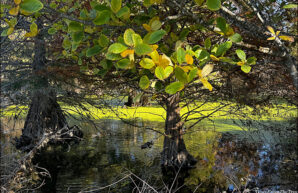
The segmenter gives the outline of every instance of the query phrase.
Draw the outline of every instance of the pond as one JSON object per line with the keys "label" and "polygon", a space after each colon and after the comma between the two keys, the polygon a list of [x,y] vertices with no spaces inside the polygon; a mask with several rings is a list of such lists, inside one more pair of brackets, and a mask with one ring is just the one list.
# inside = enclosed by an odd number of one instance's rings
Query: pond
{"label": "pond", "polygon": [[[50,146],[42,153],[37,155],[33,161],[41,167],[45,167],[51,173],[51,177],[39,191],[44,193],[63,192],[73,193],[78,192],[149,192],[149,186],[160,192],[167,192],[166,183],[172,192],[214,192],[233,191],[233,189],[245,189],[252,191],[263,190],[297,190],[297,140],[295,131],[287,136],[270,131],[255,134],[241,131],[228,132],[218,132],[208,129],[195,129],[185,134],[184,139],[188,150],[198,161],[195,167],[182,175],[183,171],[173,171],[174,174],[181,172],[181,177],[177,176],[176,183],[172,183],[174,180],[173,175],[168,176],[162,175],[160,164],[160,155],[163,145],[163,137],[156,132],[131,126],[117,120],[106,119],[97,122],[98,130],[87,124],[80,125],[84,132],[84,138],[80,143],[69,146]],[[138,122],[139,126],[150,126],[156,128],[163,128],[163,122]],[[144,143],[153,141],[152,147],[140,148]],[[125,177],[129,173],[133,173],[134,177]],[[113,183],[115,185],[107,186]]]}

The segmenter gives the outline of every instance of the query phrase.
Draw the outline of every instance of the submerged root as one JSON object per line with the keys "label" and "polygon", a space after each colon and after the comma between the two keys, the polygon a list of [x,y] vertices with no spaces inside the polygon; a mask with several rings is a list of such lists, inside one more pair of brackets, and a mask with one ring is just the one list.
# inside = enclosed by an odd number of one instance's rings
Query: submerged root
{"label": "submerged root", "polygon": [[17,149],[24,151],[29,151],[34,148],[37,144],[44,136],[57,135],[57,138],[52,138],[51,141],[52,143],[56,142],[60,142],[73,140],[77,141],[83,134],[77,126],[71,127],[68,126],[67,122],[62,110],[56,100],[56,93],[49,91],[51,92],[36,91],[32,100],[26,119],[24,127],[22,130],[22,134],[20,138],[15,140],[15,144]]}
{"label": "submerged root", "polygon": [[16,192],[24,190],[28,191],[32,191],[40,188],[45,183],[44,179],[51,176],[48,170],[32,163],[32,161],[35,155],[42,150],[43,147],[45,147],[51,143],[57,144],[57,142],[61,143],[65,143],[71,141],[78,140],[82,139],[76,136],[82,134],[80,130],[76,126],[71,128],[63,128],[59,130],[54,133],[45,133],[37,143],[26,153],[21,156],[21,158],[14,158],[15,162],[12,169],[5,176],[1,177],[1,192]]}

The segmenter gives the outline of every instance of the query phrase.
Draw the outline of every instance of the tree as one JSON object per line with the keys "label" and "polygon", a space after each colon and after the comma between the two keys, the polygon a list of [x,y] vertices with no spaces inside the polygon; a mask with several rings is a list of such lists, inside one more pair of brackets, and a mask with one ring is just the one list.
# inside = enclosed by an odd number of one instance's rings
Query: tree
{"label": "tree", "polygon": [[[228,89],[237,86],[231,79],[238,78],[246,82],[244,90],[256,92],[255,85],[250,83],[250,76],[253,65],[260,65],[270,57],[275,57],[285,61],[288,72],[292,75],[291,90],[295,93],[297,89],[297,78],[296,59],[290,55],[290,50],[282,40],[293,42],[293,37],[289,33],[281,32],[275,32],[276,27],[269,20],[273,12],[269,12],[265,19],[263,16],[267,10],[260,10],[261,2],[253,1],[248,2],[244,1],[239,2],[214,0],[200,1],[202,0],[164,1],[160,0],[130,1],[113,0],[109,1],[79,1],[73,0],[51,1],[27,0],[19,1],[15,0],[13,5],[8,3],[5,16],[12,19],[6,21],[8,27],[2,32],[2,36],[11,35],[20,19],[27,21],[30,26],[30,31],[25,34],[25,38],[38,40],[41,29],[47,29],[49,36],[47,44],[52,48],[49,58],[70,61],[76,65],[87,74],[93,73],[105,83],[112,82],[115,88],[128,87],[141,90],[153,98],[166,109],[164,149],[162,155],[162,165],[167,166],[192,166],[195,162],[194,158],[187,152],[183,139],[184,127],[184,121],[190,120],[190,115],[196,112],[196,108],[192,108],[187,114],[181,116],[180,111],[182,102],[186,102],[185,107],[203,97],[208,99],[217,98],[226,99],[232,97],[243,103],[252,103],[252,101],[243,101],[248,97],[242,91],[240,99],[235,92]],[[42,64],[44,60],[38,53],[45,52],[36,48],[40,42],[35,42],[36,50],[34,63]],[[286,3],[274,1],[265,6],[271,9],[281,7]],[[259,49],[259,45],[269,45],[269,50]],[[199,122],[200,119],[191,119],[195,122],[190,127]],[[277,23],[284,21],[282,17],[276,19]],[[289,30],[285,26],[280,31]],[[247,7],[250,13],[243,12]],[[280,52],[269,52],[276,49]],[[269,40],[275,40],[272,45]]]}

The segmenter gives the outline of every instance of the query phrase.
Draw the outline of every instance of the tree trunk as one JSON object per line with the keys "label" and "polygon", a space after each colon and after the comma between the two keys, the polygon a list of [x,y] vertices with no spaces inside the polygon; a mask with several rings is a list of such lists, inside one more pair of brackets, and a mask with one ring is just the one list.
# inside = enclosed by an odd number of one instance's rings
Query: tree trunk
{"label": "tree trunk", "polygon": [[21,137],[17,140],[16,147],[24,151],[31,150],[39,141],[45,134],[54,133],[63,128],[67,129],[68,128],[66,119],[62,112],[60,106],[56,100],[56,96],[55,92],[51,91],[46,91],[38,90],[33,93],[32,100],[25,122]]}
{"label": "tree trunk", "polygon": [[189,167],[193,166],[196,162],[193,156],[189,154],[186,148],[183,138],[183,123],[180,116],[179,97],[180,92],[165,99],[166,107],[166,113],[165,132],[167,136],[165,136],[164,141],[162,156],[162,167]]}
{"label": "tree trunk", "polygon": [[[46,63],[47,62],[46,57],[45,39],[43,34],[46,33],[42,30],[34,39],[34,56],[32,65],[32,69],[34,84],[34,88],[32,92],[32,99],[30,106],[23,129],[22,130],[22,134],[20,138],[16,140],[16,147],[21,150],[26,151],[30,150],[35,147],[35,146],[45,134],[55,133],[63,128],[65,128],[64,132],[69,131],[69,128],[65,117],[57,101],[56,92],[51,88],[49,83],[47,77],[43,76],[41,72],[45,69]],[[40,29],[44,29],[41,23],[41,19],[37,19],[36,23]],[[82,137],[82,133],[78,130],[74,131]]]}

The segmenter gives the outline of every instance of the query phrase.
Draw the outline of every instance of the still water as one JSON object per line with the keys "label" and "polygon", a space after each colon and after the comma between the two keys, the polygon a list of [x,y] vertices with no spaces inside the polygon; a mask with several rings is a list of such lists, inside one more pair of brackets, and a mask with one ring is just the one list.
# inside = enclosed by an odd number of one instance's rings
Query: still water
{"label": "still water", "polygon": [[[179,183],[170,183],[174,178],[168,178],[162,175],[160,164],[160,152],[162,151],[163,137],[156,132],[131,126],[116,120],[103,120],[96,123],[98,130],[86,123],[80,125],[84,133],[84,139],[80,143],[69,146],[48,147],[44,152],[35,157],[34,163],[49,170],[51,177],[39,192],[47,193],[97,192],[150,192],[148,185],[160,192],[167,192],[166,183],[172,192],[216,192],[231,191],[238,189],[254,191],[261,190],[297,190],[298,175],[297,170],[297,138],[293,134],[291,139],[287,135],[285,139],[273,132],[253,134],[241,131],[235,131],[231,133],[222,133],[209,130],[196,129],[185,134],[184,139],[188,150],[198,161],[195,167],[180,179]],[[157,122],[138,122],[138,126],[148,126],[156,128],[163,128],[163,123]],[[141,149],[142,144],[153,141],[153,147]],[[130,172],[144,181],[133,178],[122,178]],[[113,185],[104,189],[100,188],[119,181]],[[269,138],[274,140],[265,140]]]}

